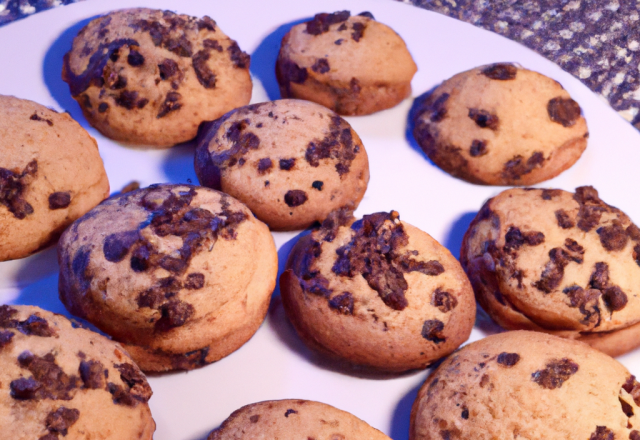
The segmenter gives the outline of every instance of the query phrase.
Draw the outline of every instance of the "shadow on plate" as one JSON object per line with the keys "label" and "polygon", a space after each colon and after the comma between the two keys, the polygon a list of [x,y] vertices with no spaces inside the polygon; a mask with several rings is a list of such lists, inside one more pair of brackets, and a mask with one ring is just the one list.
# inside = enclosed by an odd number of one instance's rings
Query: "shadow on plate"
{"label": "shadow on plate", "polygon": [[266,91],[269,100],[276,100],[281,98],[280,91],[275,74],[275,67],[282,39],[289,31],[295,25],[311,20],[314,17],[309,17],[287,23],[280,26],[265,38],[251,55],[250,71],[252,75],[258,78]]}
{"label": "shadow on plate", "polygon": [[443,244],[452,254],[455,258],[460,259],[460,251],[464,236],[469,227],[470,224],[477,214],[477,212],[468,212],[459,216],[459,217],[451,226],[443,243]]}
{"label": "shadow on plate", "polygon": [[51,95],[57,102],[63,110],[69,112],[72,118],[80,124],[85,129],[89,128],[89,124],[82,114],[80,107],[70,94],[69,87],[62,79],[63,56],[72,48],[72,41],[79,31],[91,21],[100,15],[96,16],[80,21],[67,29],[61,34],[57,38],[45,54],[43,65],[43,75],[44,81]]}
{"label": "shadow on plate", "polygon": [[197,144],[197,136],[195,139],[179,144],[170,148],[162,160],[161,167],[167,179],[165,183],[185,183],[199,185],[198,179],[195,173],[194,164],[195,149]]}

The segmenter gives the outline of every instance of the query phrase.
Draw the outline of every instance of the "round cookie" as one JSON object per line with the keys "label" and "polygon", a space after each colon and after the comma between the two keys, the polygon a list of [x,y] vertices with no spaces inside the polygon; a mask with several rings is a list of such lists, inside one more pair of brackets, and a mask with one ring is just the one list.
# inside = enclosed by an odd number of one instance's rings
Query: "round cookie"
{"label": "round cookie", "polygon": [[456,75],[441,84],[417,108],[414,121],[414,137],[423,150],[436,165],[453,176],[475,184],[498,185],[529,185],[553,178],[574,164],[579,158],[586,147],[588,134],[587,127],[579,106],[557,81],[540,74],[511,64],[502,63],[479,67]]}
{"label": "round cookie", "polygon": [[506,439],[543,439],[554,440],[577,439],[604,440],[640,438],[640,385],[621,363],[581,343],[535,332],[515,331],[490,336],[466,346],[443,362],[422,386],[414,403],[411,416],[410,440],[474,439],[481,440]]}
{"label": "round cookie", "polygon": [[292,230],[305,228],[317,221],[322,222],[331,211],[348,205],[355,209],[364,195],[369,179],[369,171],[367,153],[358,135],[345,120],[332,111],[320,105],[300,100],[281,100],[240,107],[205,127],[198,145],[195,158],[195,170],[201,184],[227,193],[245,203],[258,218],[276,230]]}
{"label": "round cookie", "polygon": [[265,317],[277,274],[277,255],[273,239],[266,225],[257,220],[246,207],[232,197],[207,188],[184,185],[155,185],[110,198],[73,224],[61,237],[58,255],[60,270],[59,291],[61,300],[70,312],[89,321],[122,343],[144,371],[156,371],[193,369],[217,360],[238,349],[255,333]]}
{"label": "round cookie", "polygon": [[397,212],[366,215],[356,222],[348,211],[341,210],[331,214],[321,227],[299,240],[290,254],[285,271],[280,280],[282,299],[287,315],[300,336],[307,345],[327,356],[374,371],[399,372],[425,367],[454,350],[469,337],[475,318],[475,303],[471,286],[459,263],[447,250],[426,233],[400,220]]}
{"label": "round cookie", "polygon": [[1,305],[0,310],[0,430],[2,438],[16,440],[39,440],[122,439],[151,440],[155,427],[147,402],[153,393],[143,374],[120,345],[94,332],[73,326],[65,317],[31,306],[15,306]]}
{"label": "round cookie", "polygon": [[231,414],[219,428],[211,432],[206,440],[257,439],[268,439],[291,440],[305,439],[326,440],[348,439],[391,440],[386,435],[349,413],[323,403],[305,400],[291,400],[285,400],[260,402],[244,406]]}
{"label": "round cookie", "polygon": [[249,55],[241,51],[236,42],[225,35],[209,16],[198,18],[166,11],[137,8],[115,11],[93,20],[79,32],[70,51],[65,55],[62,76],[69,85],[71,93],[80,105],[87,120],[105,136],[120,141],[157,147],[167,147],[195,138],[200,122],[216,119],[233,108],[248,104],[251,96],[252,85],[249,73]]}
{"label": "round cookie", "polygon": [[0,94],[0,261],[23,258],[55,242],[67,226],[102,201],[109,193],[109,184],[96,141],[76,122],[66,113],[61,114],[34,102]]}
{"label": "round cookie", "polygon": [[640,346],[640,230],[622,211],[603,203],[594,187],[577,187],[575,194],[557,189],[510,189],[487,201],[471,224],[463,240],[460,259],[472,283],[479,303],[497,323],[507,329],[525,329],[549,332],[572,339],[580,339],[611,355],[618,355]]}
{"label": "round cookie", "polygon": [[387,26],[374,20],[372,13],[364,12],[356,16],[350,16],[350,11],[341,11],[330,14],[325,13],[317,14],[312,21],[293,26],[283,39],[276,65],[276,75],[283,98],[299,98],[319,103],[343,115],[366,115],[395,106],[411,94],[411,81],[417,68],[402,38]]}

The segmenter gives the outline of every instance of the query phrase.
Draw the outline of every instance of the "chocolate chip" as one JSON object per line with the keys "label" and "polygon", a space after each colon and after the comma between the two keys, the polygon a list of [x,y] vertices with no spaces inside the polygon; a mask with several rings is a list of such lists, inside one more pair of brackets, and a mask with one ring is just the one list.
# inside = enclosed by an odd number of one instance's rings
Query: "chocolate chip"
{"label": "chocolate chip", "polygon": [[142,54],[136,50],[131,49],[129,53],[127,59],[128,64],[134,67],[136,67],[140,66],[144,64],[144,58]]}
{"label": "chocolate chip", "polygon": [[195,314],[195,309],[191,304],[178,300],[172,300],[160,307],[161,317],[155,324],[156,330],[163,332],[169,331],[170,329],[182,326]]}
{"label": "chocolate chip", "polygon": [[544,242],[545,238],[543,232],[533,231],[522,233],[520,229],[514,226],[510,226],[505,236],[505,242],[504,251],[507,252],[520,249],[523,245],[536,246]]}
{"label": "chocolate chip", "polygon": [[632,430],[629,437],[630,440],[640,440],[640,431],[634,430]]}
{"label": "chocolate chip", "polygon": [[174,60],[170,59],[164,59],[161,64],[158,65],[161,80],[166,80],[171,78],[177,73],[179,69],[178,64]]}
{"label": "chocolate chip", "polygon": [[308,199],[307,195],[304,191],[300,190],[290,190],[285,194],[284,199],[285,203],[290,207],[296,207],[301,205],[305,203]]}
{"label": "chocolate chip", "polygon": [[69,192],[55,192],[50,195],[48,199],[49,205],[49,209],[52,210],[62,209],[68,207],[71,202],[71,196]]}
{"label": "chocolate chip", "polygon": [[109,104],[105,102],[101,102],[98,107],[98,109],[99,113],[103,113],[107,111],[109,107]]}
{"label": "chocolate chip", "polygon": [[134,272],[144,272],[149,268],[150,250],[147,245],[142,245],[135,248],[133,252],[130,261],[130,266]]}
{"label": "chocolate chip", "polygon": [[215,50],[219,52],[223,52],[223,48],[217,40],[211,39],[206,39],[202,41],[204,48]]}
{"label": "chocolate chip", "polygon": [[354,41],[359,42],[362,37],[363,37],[366,26],[364,23],[357,22],[352,25],[353,32],[351,33],[351,37]]}
{"label": "chocolate chip", "polygon": [[129,394],[138,401],[145,403],[150,399],[152,392],[145,377],[137,367],[130,363],[125,363],[113,365],[120,372],[120,376],[123,382],[126,383],[129,388]]}
{"label": "chocolate chip", "polygon": [[279,59],[276,68],[276,72],[280,83],[288,84],[290,82],[298,84],[302,84],[306,81],[308,77],[308,73],[306,68],[298,66],[296,63],[288,59]]}
{"label": "chocolate chip", "polygon": [[541,196],[543,200],[551,200],[553,197],[558,196],[562,194],[562,190],[549,189],[545,189],[541,191]]}
{"label": "chocolate chip", "polygon": [[51,337],[57,334],[56,333],[55,330],[49,326],[48,320],[36,315],[30,315],[26,320],[18,323],[16,327],[19,331],[26,335],[32,336],[47,337]]}
{"label": "chocolate chip", "polygon": [[181,57],[190,57],[193,55],[191,42],[187,39],[185,35],[182,35],[177,38],[167,38],[163,39],[162,46],[171,52],[172,52]]}
{"label": "chocolate chip", "polygon": [[139,231],[125,231],[111,234],[106,237],[103,247],[103,252],[106,260],[112,262],[119,262],[123,260],[128,253],[130,249],[140,238]]}
{"label": "chocolate chip", "polygon": [[205,29],[211,31],[211,32],[215,32],[217,23],[212,19],[208,16],[205,15],[200,19],[197,22],[197,26],[199,31]]}
{"label": "chocolate chip", "polygon": [[562,290],[569,298],[571,307],[577,307],[584,316],[581,322],[586,325],[593,324],[597,327],[601,320],[599,304],[598,300],[602,294],[601,290],[593,289],[588,289],[586,290],[577,285],[572,285]]}
{"label": "chocolate chip", "polygon": [[178,110],[182,107],[182,103],[179,102],[182,97],[179,93],[175,92],[168,92],[166,96],[165,100],[161,106],[157,118],[161,118],[165,116],[169,113]]}
{"label": "chocolate chip", "polygon": [[625,229],[618,220],[613,220],[612,225],[600,227],[596,231],[600,238],[600,242],[605,249],[610,252],[615,251],[620,251],[624,249],[628,241],[628,236]]}
{"label": "chocolate chip", "polygon": [[627,227],[626,232],[630,239],[640,242],[640,228],[636,225],[632,223]]}
{"label": "chocolate chip", "polygon": [[29,370],[34,376],[28,379],[22,378],[12,381],[10,385],[12,398],[21,399],[35,399],[70,400],[74,397],[72,392],[77,386],[78,378],[75,376],[69,376],[56,364],[54,355],[50,353],[42,357],[33,354],[28,351],[24,351],[19,355],[18,360],[20,366]]}
{"label": "chocolate chip", "polygon": [[609,310],[614,311],[620,311],[627,305],[628,301],[627,295],[623,292],[621,288],[617,286],[612,286],[605,289],[602,296],[605,304]]}
{"label": "chocolate chip", "polygon": [[589,440],[614,440],[615,436],[613,431],[604,426],[597,426],[595,431],[590,436]]}
{"label": "chocolate chip", "polygon": [[41,389],[42,385],[32,377],[28,378],[21,378],[14,380],[10,384],[10,394],[14,399],[21,400],[28,400],[35,399],[38,392]]}
{"label": "chocolate chip", "polygon": [[[566,238],[564,244],[567,249],[572,252],[581,255],[583,255],[585,251],[583,247],[574,240],[570,238]],[[577,262],[582,262],[578,260],[577,260],[573,260]]]}
{"label": "chocolate chip", "polygon": [[560,209],[555,211],[555,214],[558,225],[562,228],[565,229],[573,228],[575,225],[575,223],[571,218],[567,212],[562,209]]}
{"label": "chocolate chip", "polygon": [[101,389],[105,388],[106,380],[108,377],[108,371],[100,361],[94,360],[90,360],[88,361],[84,360],[80,362],[79,371],[80,377],[83,382],[85,388],[90,389]]}
{"label": "chocolate chip", "polygon": [[431,301],[431,304],[439,309],[441,312],[446,313],[453,309],[457,306],[457,299],[452,295],[448,292],[444,291],[440,288],[437,288],[433,293]]}
{"label": "chocolate chip", "polygon": [[329,71],[330,67],[327,59],[325,58],[320,58],[316,60],[316,62],[312,65],[311,69],[315,72],[318,73],[323,74]]}
{"label": "chocolate chip", "polygon": [[542,152],[535,152],[525,161],[523,156],[519,155],[515,156],[505,164],[502,173],[503,178],[510,180],[519,180],[523,175],[531,173],[535,168],[539,168],[545,160]]}
{"label": "chocolate chip", "polygon": [[294,167],[296,159],[295,158],[292,158],[288,159],[280,159],[279,162],[279,168],[282,170],[288,171],[292,169]]}
{"label": "chocolate chip", "polygon": [[442,332],[444,329],[444,323],[438,320],[425,320],[423,326],[421,333],[422,337],[437,344],[447,341]]}
{"label": "chocolate chip", "polygon": [[566,127],[570,127],[574,125],[580,117],[581,113],[581,109],[577,102],[570,98],[565,98],[557,97],[552,99],[548,102],[547,109],[549,115],[552,121],[560,124]]}
{"label": "chocolate chip", "polygon": [[134,91],[124,90],[115,98],[115,104],[128,110],[132,109],[136,106],[136,102],[138,97],[138,92]]}
{"label": "chocolate chip", "polygon": [[497,115],[493,114],[488,111],[479,109],[471,108],[468,113],[469,118],[470,118],[481,128],[488,128],[494,131],[498,129],[499,125],[499,119]]}
{"label": "chocolate chip", "polygon": [[640,265],[640,244],[637,245],[633,247],[632,257],[639,267]]}
{"label": "chocolate chip", "polygon": [[68,433],[68,429],[78,421],[80,413],[79,409],[73,408],[60,407],[57,409],[49,413],[45,421],[45,424],[48,430],[52,433],[61,434],[65,437]]}
{"label": "chocolate chip", "polygon": [[184,285],[185,288],[191,290],[198,290],[204,287],[205,279],[204,274],[200,273],[192,273],[187,276]]}
{"label": "chocolate chip", "polygon": [[0,167],[0,205],[4,205],[12,213],[14,217],[21,220],[34,212],[33,207],[25,200],[23,196],[28,186],[36,176],[38,168],[37,161],[34,159],[27,164],[22,172],[14,171]]}
{"label": "chocolate chip", "polygon": [[11,343],[13,336],[14,338],[14,333],[10,331],[1,331],[0,329],[0,350],[4,347]]}
{"label": "chocolate chip", "polygon": [[544,369],[532,373],[532,380],[542,387],[550,390],[562,387],[563,383],[578,371],[579,365],[567,358],[564,358],[559,360],[553,360],[547,363]]}
{"label": "chocolate chip", "polygon": [[273,166],[272,160],[269,158],[263,158],[258,161],[258,163],[257,167],[259,175],[262,175],[268,172]]}
{"label": "chocolate chip", "polygon": [[0,305],[0,328],[15,328],[18,321],[13,317],[18,313],[18,310],[8,305]]}
{"label": "chocolate chip", "polygon": [[594,270],[590,278],[589,282],[589,286],[595,289],[602,290],[607,289],[609,282],[609,268],[607,263],[603,262],[597,262]]}
{"label": "chocolate chip", "polygon": [[322,139],[315,139],[308,144],[305,154],[305,160],[313,167],[318,167],[322,159],[332,159],[338,163],[334,166],[341,177],[349,171],[351,162],[355,159],[356,155],[360,150],[360,145],[353,140],[350,126],[341,117],[337,116],[332,117],[329,129],[329,133]]}
{"label": "chocolate chip", "polygon": [[372,19],[373,20],[375,19],[372,13],[368,11],[365,11],[358,14],[358,16],[360,16]]}
{"label": "chocolate chip", "polygon": [[250,56],[246,53],[241,50],[236,42],[232,41],[230,45],[227,49],[230,55],[231,60],[235,67],[244,69],[249,68],[250,62]]}
{"label": "chocolate chip", "polygon": [[578,203],[580,207],[579,209],[577,227],[586,232],[588,232],[599,224],[602,213],[607,212],[609,207],[599,198],[598,193],[593,187],[590,186],[578,187],[573,197]]}
{"label": "chocolate chip", "polygon": [[518,363],[520,359],[520,355],[517,353],[511,353],[503,352],[498,355],[497,360],[498,364],[508,367],[512,367]]}
{"label": "chocolate chip", "polygon": [[260,415],[256,415],[251,415],[249,419],[251,423],[257,423],[259,421]]}
{"label": "chocolate chip", "polygon": [[581,264],[583,260],[584,249],[579,245],[573,250],[568,248],[568,251],[558,247],[550,250],[549,253],[550,261],[545,265],[540,280],[533,283],[536,288],[548,294],[558,287],[564,275],[564,270],[568,263],[572,261]]}
{"label": "chocolate chip", "polygon": [[[54,126],[53,121],[49,120],[51,119],[47,119],[40,117],[35,111],[33,115],[31,115],[30,120],[41,121],[45,122],[50,126]],[[90,103],[89,106],[87,107],[90,107]]]}
{"label": "chocolate chip", "polygon": [[505,63],[499,63],[488,66],[480,72],[491,79],[496,80],[511,80],[516,79],[517,69],[514,65]]}
{"label": "chocolate chip", "polygon": [[341,45],[344,40],[345,39],[339,39],[333,42],[335,43],[333,44],[337,45]]}
{"label": "chocolate chip", "polygon": [[323,186],[323,182],[321,181],[314,181],[312,184],[312,186],[313,188],[319,190],[317,191],[322,191]]}
{"label": "chocolate chip", "polygon": [[197,51],[197,53],[192,57],[192,65],[196,74],[197,79],[202,86],[207,89],[211,89],[215,88],[216,84],[216,75],[212,72],[207,63],[210,57],[210,50],[208,49]]}
{"label": "chocolate chip", "polygon": [[287,409],[284,415],[284,416],[288,418],[290,414],[297,414],[298,412],[298,411],[291,409]]}
{"label": "chocolate chip", "polygon": [[344,315],[353,315],[354,303],[354,298],[350,292],[344,292],[335,296],[329,300],[329,307],[334,310]]}
{"label": "chocolate chip", "polygon": [[619,403],[620,401],[622,411],[624,412],[627,417],[631,417],[634,415],[634,411],[632,406],[628,403],[624,401],[620,396],[619,399]]}
{"label": "chocolate chip", "polygon": [[350,16],[350,12],[345,10],[346,11],[335,12],[331,14],[326,13],[316,14],[314,17],[314,19],[306,23],[306,31],[311,35],[316,36],[329,31],[329,27],[333,24],[341,23],[346,21]]}
{"label": "chocolate chip", "polygon": [[487,143],[486,141],[478,140],[473,140],[470,149],[470,155],[473,157],[478,157],[487,154]]}

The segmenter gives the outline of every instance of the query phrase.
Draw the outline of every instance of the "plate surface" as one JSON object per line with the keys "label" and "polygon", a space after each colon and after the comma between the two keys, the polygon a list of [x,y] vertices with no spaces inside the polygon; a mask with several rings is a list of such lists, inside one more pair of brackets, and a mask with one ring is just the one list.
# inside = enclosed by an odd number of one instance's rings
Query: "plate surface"
{"label": "plate surface", "polygon": [[[516,43],[461,22],[405,4],[387,0],[328,0],[228,1],[114,0],[103,2],[93,0],[46,11],[0,29],[0,60],[0,93],[30,99],[59,110],[67,111],[97,139],[113,192],[135,179],[145,186],[157,182],[198,183],[193,169],[193,146],[185,145],[161,152],[130,149],[103,137],[88,125],[60,77],[62,58],[78,30],[92,18],[113,9],[136,6],[161,8],[198,16],[208,15],[251,56],[251,71],[254,82],[253,103],[279,98],[273,67],[281,39],[291,25],[319,13],[348,9],[354,14],[368,10],[380,21],[389,25],[404,38],[419,68],[412,85],[416,97],[456,73],[484,64],[502,61],[516,62],[558,80],[581,106],[589,126],[590,136],[586,153],[568,172],[538,186],[572,190],[579,185],[594,185],[604,201],[620,208],[640,223],[640,205],[637,191],[640,186],[640,134],[576,79],[546,59]],[[316,399],[352,413],[398,440],[408,438],[409,413],[418,388],[427,376],[428,370],[386,379],[362,377],[335,370],[325,364],[301,343],[284,315],[277,287],[265,323],[247,344],[227,358],[196,371],[149,378],[154,394],[149,403],[157,425],[156,440],[200,440],[240,406],[262,400],[290,398]],[[356,215],[394,209],[400,212],[401,218],[432,235],[458,257],[462,235],[483,201],[505,188],[476,186],[454,179],[434,166],[419,149],[408,131],[407,117],[413,102],[413,97],[394,108],[371,116],[347,118],[361,137],[369,155],[371,174],[370,185]],[[57,297],[57,267],[55,247],[28,258],[0,264],[0,303],[33,304],[69,316]],[[279,250],[280,268],[299,233],[273,233]],[[480,315],[470,339],[476,340],[498,329]],[[640,377],[640,350],[618,359]]]}

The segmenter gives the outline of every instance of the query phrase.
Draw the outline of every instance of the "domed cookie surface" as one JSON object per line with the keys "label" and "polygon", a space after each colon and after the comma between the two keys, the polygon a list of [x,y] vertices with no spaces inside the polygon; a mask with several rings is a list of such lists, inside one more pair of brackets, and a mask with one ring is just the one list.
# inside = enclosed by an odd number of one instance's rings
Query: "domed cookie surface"
{"label": "domed cookie surface", "polygon": [[257,220],[246,207],[232,197],[207,188],[184,185],[156,185],[110,198],[73,224],[62,237],[59,248],[60,278],[60,299],[72,313],[88,320],[123,344],[144,371],[158,371],[196,368],[224,357],[243,345],[257,330],[265,317],[277,272],[277,256],[273,240],[266,225]]}
{"label": "domed cookie surface", "polygon": [[487,201],[471,224],[464,238],[461,253],[461,261],[474,287],[478,301],[494,320],[507,329],[526,329],[551,332],[561,336],[580,339],[611,355],[618,355],[638,346],[640,327],[640,302],[637,297],[640,292],[640,230],[624,213],[602,201],[593,187],[578,187],[575,193],[553,189],[510,189]]}
{"label": "domed cookie surface", "polygon": [[370,13],[366,12],[351,17],[349,11],[341,11],[330,14],[325,13],[317,14],[311,21],[294,26],[283,38],[276,66],[276,74],[283,98],[299,98],[319,103],[343,115],[365,115],[395,106],[411,93],[411,80],[417,68],[402,38],[386,25],[376,21]]}
{"label": "domed cookie surface", "polygon": [[64,57],[63,78],[69,85],[71,93],[80,105],[87,120],[104,135],[115,140],[158,147],[167,147],[195,138],[200,122],[215,119],[236,107],[248,104],[252,87],[249,71],[249,56],[240,50],[236,42],[225,35],[209,16],[198,18],[172,12],[141,8],[114,11],[92,21],[82,29],[74,40],[72,48]]}
{"label": "domed cookie surface", "polygon": [[249,438],[264,438],[285,440],[310,439],[323,440],[346,439],[389,440],[386,435],[351,414],[326,404],[312,401],[288,399],[290,400],[266,401],[247,405],[232,413],[219,428],[210,433],[208,440],[225,440]]}
{"label": "domed cookie surface", "polygon": [[322,222],[332,210],[348,205],[355,209],[364,195],[369,179],[369,171],[367,153],[358,135],[345,120],[332,111],[320,105],[300,100],[280,100],[271,102],[250,105],[233,111],[207,126],[197,148],[195,163],[196,174],[203,185],[226,192],[246,204],[257,217],[276,230],[302,229],[318,221]]}
{"label": "domed cookie surface", "polygon": [[124,439],[151,440],[155,427],[147,402],[152,393],[145,377],[120,345],[96,333],[80,328],[74,328],[66,318],[32,306],[13,306],[1,305],[0,310],[0,430],[3,438],[19,440],[50,440],[62,438],[70,440],[93,438],[116,440]]}
{"label": "domed cookie surface", "polygon": [[398,372],[425,367],[454,350],[469,337],[475,318],[475,302],[470,284],[458,262],[446,249],[426,233],[400,220],[397,212],[370,214],[355,222],[348,212],[339,211],[333,213],[318,229],[298,241],[291,253],[280,282],[282,298],[287,315],[305,343],[322,354],[354,364],[385,372]]}
{"label": "domed cookie surface", "polygon": [[66,113],[59,113],[34,102],[0,94],[0,261],[25,257],[55,242],[67,226],[102,201],[109,193],[109,184],[96,142],[87,132]]}
{"label": "domed cookie surface", "polygon": [[479,67],[456,75],[439,85],[418,108],[414,122],[414,136],[421,147],[434,163],[449,174],[472,183],[492,185],[529,185],[553,178],[574,164],[579,158],[586,147],[588,134],[587,127],[579,106],[557,81],[540,74],[511,64],[503,63]]}
{"label": "domed cookie surface", "polygon": [[618,439],[635,439],[640,437],[639,399],[633,400],[640,392],[640,385],[620,362],[581,343],[535,332],[513,331],[490,336],[466,346],[445,360],[427,380],[420,390],[413,406],[409,439],[413,440],[472,439],[482,440],[523,438],[556,440],[573,439],[605,440]]}

